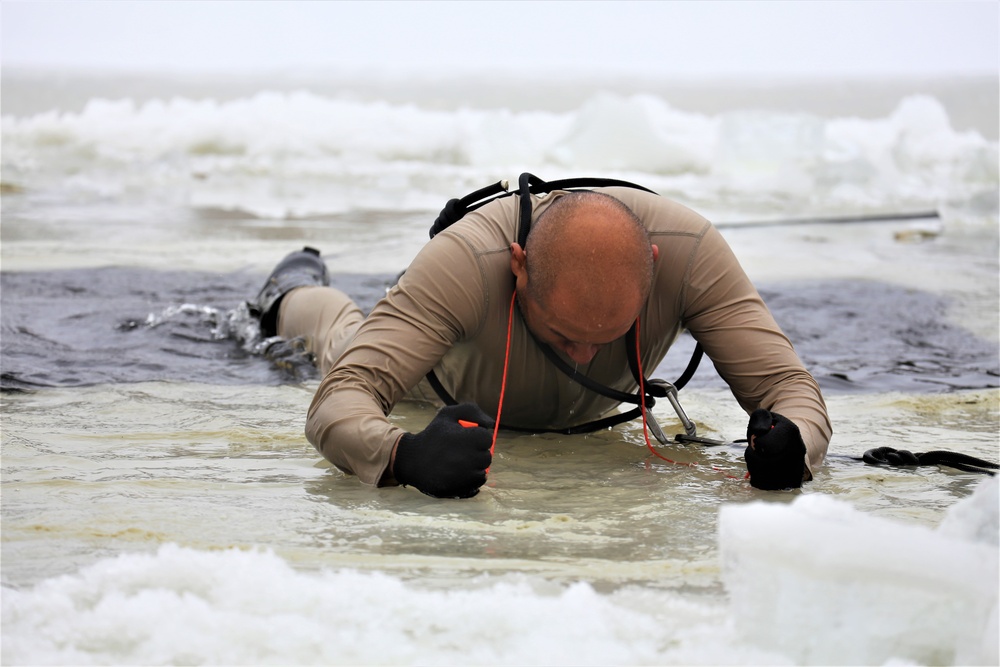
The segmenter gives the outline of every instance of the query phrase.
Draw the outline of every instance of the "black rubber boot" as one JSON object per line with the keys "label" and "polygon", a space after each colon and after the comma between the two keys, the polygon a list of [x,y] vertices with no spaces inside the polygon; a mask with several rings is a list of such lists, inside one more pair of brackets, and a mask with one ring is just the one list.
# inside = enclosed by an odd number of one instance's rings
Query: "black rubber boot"
{"label": "black rubber boot", "polygon": [[326,286],[330,282],[326,266],[318,250],[305,246],[303,250],[294,252],[285,257],[274,269],[258,295],[256,301],[250,304],[252,313],[260,318],[261,337],[268,338],[277,335],[277,316],[281,300],[292,289],[304,286]]}

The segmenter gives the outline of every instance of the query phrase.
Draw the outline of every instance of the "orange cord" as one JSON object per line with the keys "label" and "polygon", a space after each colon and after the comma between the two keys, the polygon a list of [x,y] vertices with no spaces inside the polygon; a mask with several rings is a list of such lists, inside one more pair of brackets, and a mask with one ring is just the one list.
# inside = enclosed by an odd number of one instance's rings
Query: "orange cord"
{"label": "orange cord", "polygon": [[[515,303],[516,299],[516,289],[512,295],[510,305],[503,370],[501,387],[496,416],[492,442],[490,452],[492,457],[494,452],[500,426],[500,422],[506,386],[510,354],[511,337]],[[490,468],[486,468],[487,475]]]}
{"label": "orange cord", "polygon": [[[676,465],[681,465],[694,468],[698,467],[698,463],[686,462],[680,462],[672,460],[662,455],[654,449],[649,438],[646,415],[644,381],[644,374],[642,369],[640,353],[639,339],[640,325],[638,316],[636,322],[636,357],[639,380],[640,399],[644,438],[648,449],[655,456],[669,463]],[[726,477],[730,479],[740,480],[743,478],[732,476],[720,468],[711,465],[713,470],[720,472]]]}
{"label": "orange cord", "polygon": [[[498,404],[492,441],[490,451],[492,457],[494,453],[500,425],[501,416],[505,393],[509,363],[512,325],[516,300],[516,289],[511,298],[509,313],[501,388]],[[636,318],[636,355],[639,378],[640,401],[642,418],[644,439],[648,449],[655,456],[671,464],[692,467],[699,467],[696,463],[674,461],[662,455],[653,448],[649,436],[646,416],[644,378],[641,362],[639,342],[639,318]],[[730,479],[741,480],[742,478],[733,476],[712,465],[712,468]],[[489,473],[489,468],[484,472]]]}

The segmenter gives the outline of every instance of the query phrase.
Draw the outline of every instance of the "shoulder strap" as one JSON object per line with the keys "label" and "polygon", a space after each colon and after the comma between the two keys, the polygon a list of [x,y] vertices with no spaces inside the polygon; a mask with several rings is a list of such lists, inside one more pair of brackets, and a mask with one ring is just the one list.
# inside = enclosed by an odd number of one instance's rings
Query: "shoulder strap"
{"label": "shoulder strap", "polygon": [[520,196],[518,243],[523,248],[526,243],[528,234],[530,230],[532,209],[531,195],[551,192],[557,190],[568,190],[587,189],[601,187],[627,187],[657,194],[652,190],[633,183],[616,179],[587,177],[564,179],[547,182],[530,173],[525,172],[520,175],[516,193]]}
{"label": "shoulder strap", "polygon": [[[564,179],[547,182],[526,171],[519,176],[518,189],[510,193],[508,180],[503,180],[457,199],[449,200],[429,230],[431,238],[473,211],[493,201],[517,194],[519,198],[518,243],[524,248],[530,229],[533,209],[531,195],[560,190],[573,190],[603,187],[626,187],[657,194],[644,186],[616,179],[587,177]],[[590,390],[616,401],[642,406],[643,398],[639,393],[629,394],[601,384],[566,364],[550,347],[532,336],[549,361],[570,378]],[[624,413],[563,429],[522,429],[502,424],[503,429],[571,434],[591,432],[623,423],[641,415],[641,407],[637,407]],[[703,349],[699,342],[696,346],[686,369],[673,386],[678,390],[685,386],[696,370],[703,355]],[[635,350],[637,331],[634,324],[627,334],[627,350],[629,367],[638,384],[640,380]],[[427,375],[428,382],[446,406],[458,403],[446,390],[432,369]],[[667,393],[658,383],[645,379],[642,383],[646,388],[645,406],[652,409],[657,397],[663,398]]]}
{"label": "shoulder strap", "polygon": [[[501,423],[501,427],[512,431],[561,433],[567,435],[587,433],[605,429],[641,417],[642,398],[638,392],[634,394],[620,391],[599,383],[571,367],[556,354],[550,346],[536,339],[532,336],[535,342],[554,366],[573,380],[588,389],[613,400],[623,403],[628,403],[638,406],[626,412],[570,427],[558,429],[528,429]],[[681,389],[693,375],[703,354],[701,343],[697,344],[686,369],[673,385],[675,390]],[[667,389],[657,381],[647,380],[643,381],[646,389],[645,405],[649,410],[656,404],[656,398],[669,397]],[[428,382],[441,400],[447,405],[454,405],[458,403],[444,387],[432,368],[427,375]],[[627,335],[627,348],[631,351],[629,355],[629,365],[638,383],[638,365],[634,357],[636,329],[634,324]]]}
{"label": "shoulder strap", "polygon": [[496,183],[471,193],[460,199],[456,198],[448,201],[430,228],[429,235],[432,240],[435,235],[461,219],[468,213],[494,200],[515,194],[509,191],[509,181],[501,180]]}
{"label": "shoulder strap", "polygon": [[467,214],[495,200],[516,194],[520,195],[520,214],[519,243],[523,246],[530,228],[531,210],[530,194],[536,194],[560,190],[583,189],[599,187],[628,187],[656,194],[654,191],[637,184],[616,179],[587,177],[564,179],[547,182],[529,173],[522,173],[519,178],[517,191],[509,192],[509,180],[502,180],[473,192],[461,198],[455,198],[448,201],[428,231],[431,238],[461,219]]}
{"label": "shoulder strap", "polygon": [[[515,426],[501,422],[500,427],[506,430],[529,433],[558,433],[569,435],[588,433],[612,427],[639,417],[641,413],[641,407],[635,407],[629,411],[604,418],[565,428],[527,428]],[[431,386],[440,399],[447,405],[456,405],[457,401],[446,390],[432,369],[426,376]],[[622,394],[628,398],[627,402],[638,403],[637,397],[630,394]],[[652,407],[656,400],[651,397],[647,397],[647,407]],[[616,391],[594,382],[594,387],[599,387],[603,390]],[[581,375],[589,381],[593,381]]]}

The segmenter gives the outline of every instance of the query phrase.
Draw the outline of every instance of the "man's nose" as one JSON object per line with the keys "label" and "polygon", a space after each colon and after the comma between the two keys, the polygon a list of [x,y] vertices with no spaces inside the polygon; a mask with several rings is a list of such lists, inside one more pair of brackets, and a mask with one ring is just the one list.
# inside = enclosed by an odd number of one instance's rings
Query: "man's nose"
{"label": "man's nose", "polygon": [[586,364],[590,362],[600,349],[601,345],[588,344],[582,343],[566,343],[562,346],[562,350],[574,361],[579,364]]}

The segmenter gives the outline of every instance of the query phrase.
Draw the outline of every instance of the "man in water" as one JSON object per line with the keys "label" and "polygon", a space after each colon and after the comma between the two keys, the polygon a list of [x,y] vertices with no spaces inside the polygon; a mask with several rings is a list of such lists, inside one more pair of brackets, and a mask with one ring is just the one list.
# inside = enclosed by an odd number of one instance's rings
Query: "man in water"
{"label": "man in water", "polygon": [[[503,426],[536,430],[563,429],[618,413],[619,402],[582,386],[546,358],[541,346],[548,345],[575,370],[605,386],[633,394],[639,387],[628,360],[626,335],[637,319],[640,368],[654,369],[684,328],[698,341],[751,419],[746,457],[752,485],[770,489],[799,487],[824,458],[833,431],[818,385],[804,367],[719,232],[703,217],[668,199],[632,188],[611,187],[532,195],[531,227],[523,248],[518,242],[518,197],[500,198],[470,213],[431,239],[367,318],[346,294],[327,286],[326,267],[313,248],[293,253],[279,264],[256,300],[264,336],[304,337],[324,377],[308,411],[306,437],[328,461],[371,485],[407,484],[435,497],[475,496],[490,466],[494,419],[500,411]],[[386,418],[404,396],[437,399],[426,377],[431,370],[441,388],[460,405],[442,408],[425,430],[411,435]]]}

